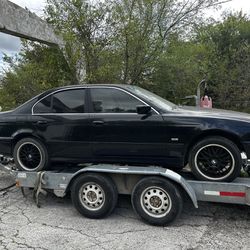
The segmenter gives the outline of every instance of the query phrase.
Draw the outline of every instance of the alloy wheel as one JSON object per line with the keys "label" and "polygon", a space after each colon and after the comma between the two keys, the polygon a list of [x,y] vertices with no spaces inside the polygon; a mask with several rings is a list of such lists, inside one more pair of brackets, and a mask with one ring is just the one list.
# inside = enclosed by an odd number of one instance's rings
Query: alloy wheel
{"label": "alloy wheel", "polygon": [[231,152],[225,147],[221,145],[217,144],[210,144],[203,147],[198,150],[195,156],[195,163],[197,170],[202,175],[208,179],[213,180],[218,180],[223,179],[230,175],[234,169],[235,165],[235,161],[233,156]]}
{"label": "alloy wheel", "polygon": [[40,165],[42,161],[42,155],[41,151],[38,146],[31,142],[26,142],[22,144],[21,144],[18,149],[17,152],[17,158],[19,163],[22,167],[24,169],[29,171],[32,170],[36,170]]}

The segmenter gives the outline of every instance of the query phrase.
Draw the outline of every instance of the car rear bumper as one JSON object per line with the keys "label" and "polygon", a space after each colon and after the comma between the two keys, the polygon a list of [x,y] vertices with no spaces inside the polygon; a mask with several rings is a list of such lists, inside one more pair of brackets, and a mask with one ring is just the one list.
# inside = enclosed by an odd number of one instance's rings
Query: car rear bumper
{"label": "car rear bumper", "polygon": [[13,142],[13,138],[9,137],[0,137],[0,154],[8,156],[11,156],[12,154],[12,147],[13,143],[11,142]]}

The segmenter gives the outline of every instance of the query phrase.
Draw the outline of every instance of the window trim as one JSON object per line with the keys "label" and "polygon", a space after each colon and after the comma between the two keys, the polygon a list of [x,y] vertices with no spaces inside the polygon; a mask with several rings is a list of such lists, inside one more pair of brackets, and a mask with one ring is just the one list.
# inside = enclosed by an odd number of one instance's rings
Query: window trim
{"label": "window trim", "polygon": [[[33,114],[33,108],[36,107],[34,106],[40,103],[40,102],[48,97],[50,97],[50,105],[49,109],[52,110],[52,94],[51,93],[42,98],[38,101],[32,106],[32,116]],[[34,113],[35,114],[39,114],[38,113],[35,113]],[[44,114],[43,113],[39,113],[40,114]],[[47,114],[46,112],[45,114]]]}
{"label": "window trim", "polygon": [[[71,114],[87,114],[86,112],[76,113],[51,113],[53,112],[49,113],[34,113],[34,107],[40,102],[46,98],[50,96],[51,96],[51,103],[50,108],[52,109],[53,102],[53,98],[52,95],[69,90],[73,90],[80,89],[86,90],[88,88],[84,87],[71,87],[73,88],[68,88],[60,89],[50,93],[39,100],[33,104],[32,109],[31,107],[31,111],[32,115],[45,115],[50,114],[48,115],[57,114],[68,114],[66,115]],[[86,91],[84,95],[85,101],[86,99]]]}
{"label": "window trim", "polygon": [[[144,104],[151,107],[154,112],[158,115],[160,114],[156,109],[135,95],[126,90],[125,89],[114,86],[85,86],[87,87],[79,86],[80,87],[65,88],[57,90],[51,93],[50,93],[39,100],[32,106],[31,111],[32,115],[68,115],[91,114],[103,114],[122,115],[120,114],[129,115],[127,114],[134,115],[139,115],[136,113],[123,113],[125,112],[119,113],[94,113],[96,112],[88,113],[85,112],[81,113],[34,113],[33,108],[34,110],[35,105],[44,99],[51,95],[53,95],[59,92],[65,91],[68,90],[82,89],[89,90],[96,88],[101,88],[116,89],[124,92],[138,100]],[[89,106],[89,103],[90,101],[92,106],[92,103],[91,95],[89,92],[89,97],[87,92],[86,91],[87,94],[85,94],[87,98],[86,97],[87,106]]]}
{"label": "window trim", "polygon": [[92,111],[91,114],[137,114],[138,116],[137,112],[94,112],[93,101],[93,99],[91,93],[92,89],[114,89],[120,91],[127,94],[137,100],[142,104],[149,105],[137,97],[132,94],[133,93],[128,92],[125,90],[121,88],[118,88],[110,86],[94,86],[89,88],[90,104],[90,111]]}

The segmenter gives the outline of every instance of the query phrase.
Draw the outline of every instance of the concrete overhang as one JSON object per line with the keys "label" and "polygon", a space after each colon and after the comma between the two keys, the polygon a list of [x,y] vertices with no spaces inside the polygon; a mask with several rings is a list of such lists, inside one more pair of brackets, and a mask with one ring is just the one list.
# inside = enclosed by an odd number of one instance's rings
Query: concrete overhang
{"label": "concrete overhang", "polygon": [[57,45],[61,48],[64,44],[63,39],[56,35],[53,28],[45,21],[40,18],[35,14],[26,9],[23,8],[7,0],[0,0],[0,32],[23,38],[30,40],[36,41],[50,45]]}

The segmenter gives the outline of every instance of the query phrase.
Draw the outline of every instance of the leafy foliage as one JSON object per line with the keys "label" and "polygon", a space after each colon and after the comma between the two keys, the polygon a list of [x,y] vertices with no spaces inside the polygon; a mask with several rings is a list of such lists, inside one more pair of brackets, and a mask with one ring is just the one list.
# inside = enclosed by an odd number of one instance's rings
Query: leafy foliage
{"label": "leafy foliage", "polygon": [[[195,95],[196,91],[197,84],[206,76],[206,67],[204,64],[208,56],[206,48],[204,44],[198,43],[191,41],[185,41],[181,40],[178,36],[174,36],[169,40],[169,45],[167,49],[161,56],[157,64],[155,72],[153,78],[153,84],[151,88],[157,93],[170,100],[176,103],[183,103],[183,98],[186,96],[190,96]],[[194,105],[194,97],[192,102],[190,103]]]}
{"label": "leafy foliage", "polygon": [[47,0],[46,14],[47,19],[64,38],[65,42],[64,51],[31,42],[23,42],[23,48],[16,59],[6,57],[5,60],[9,62],[10,68],[5,74],[2,80],[0,95],[0,105],[5,109],[13,108],[45,89],[68,84],[87,83],[123,83],[140,85],[176,103],[183,103],[183,97],[195,94],[198,82],[205,77],[208,81],[210,94],[214,101],[215,107],[239,110],[249,111],[250,61],[250,19],[240,13],[227,15],[221,22],[206,22],[202,19],[202,10],[214,5],[219,0],[187,0],[183,1],[171,0],[122,0],[98,1],[77,0]]}
{"label": "leafy foliage", "polygon": [[215,107],[220,108],[244,111],[250,112],[249,104],[250,72],[249,73],[250,61],[250,20],[240,13],[239,14],[226,16],[221,23],[211,24],[200,27],[195,31],[195,36],[188,41],[181,39],[177,36],[171,39],[168,47],[158,63],[154,76],[154,90],[165,97],[177,103],[181,103],[184,96],[192,95],[196,93],[196,88],[198,83],[201,79],[206,78],[209,85],[209,92],[213,99]]}
{"label": "leafy foliage", "polygon": [[37,44],[24,42],[23,45],[23,50],[15,62],[13,58],[5,57],[5,61],[9,62],[11,67],[9,71],[7,71],[1,81],[0,102],[0,106],[5,110],[7,110],[17,106],[23,103],[33,96],[45,90],[55,87],[65,85],[66,83],[70,84],[74,82],[74,77],[67,64],[62,53],[56,48],[48,47]]}
{"label": "leafy foliage", "polygon": [[227,16],[222,23],[212,26],[205,27],[198,31],[198,41],[204,44],[208,53],[208,57],[206,61],[206,65],[208,74],[208,79],[211,86],[212,94],[215,100],[215,105],[222,108],[239,110],[250,111],[249,107],[250,71],[249,73],[250,61],[250,20],[245,16],[240,13],[239,14]]}
{"label": "leafy foliage", "polygon": [[64,36],[68,46],[71,48],[70,57],[75,59],[69,63],[75,65],[81,60],[79,71],[82,71],[84,65],[85,71],[83,78],[85,82],[92,83],[99,82],[107,79],[111,82],[134,83],[146,83],[154,68],[155,62],[166,47],[168,38],[171,33],[182,30],[199,19],[202,10],[218,2],[218,0],[188,0],[184,1],[170,0],[115,0],[103,2],[95,2],[95,4],[85,0],[48,0],[48,4],[46,11],[48,17],[48,21],[54,25]]}

